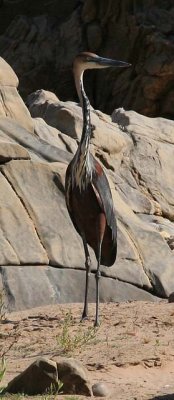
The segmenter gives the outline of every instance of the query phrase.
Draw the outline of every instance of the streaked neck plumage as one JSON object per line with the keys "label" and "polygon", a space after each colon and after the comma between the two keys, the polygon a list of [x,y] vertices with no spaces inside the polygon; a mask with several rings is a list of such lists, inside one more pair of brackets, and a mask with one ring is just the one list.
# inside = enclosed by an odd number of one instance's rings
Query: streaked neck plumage
{"label": "streaked neck plumage", "polygon": [[88,98],[85,92],[83,84],[83,72],[80,68],[75,71],[75,79],[76,87],[78,94],[81,106],[82,106],[83,118],[83,127],[81,139],[76,153],[74,159],[75,164],[74,165],[74,169],[75,175],[74,173],[75,180],[74,184],[80,188],[80,190],[85,189],[90,181],[92,176],[92,172],[90,163],[89,152],[89,148],[91,133],[90,109],[90,103]]}

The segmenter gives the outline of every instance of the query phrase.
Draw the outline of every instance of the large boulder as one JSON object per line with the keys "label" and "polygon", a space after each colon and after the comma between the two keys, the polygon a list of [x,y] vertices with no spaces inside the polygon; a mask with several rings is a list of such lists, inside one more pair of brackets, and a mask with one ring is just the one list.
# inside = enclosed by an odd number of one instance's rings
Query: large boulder
{"label": "large boulder", "polygon": [[[85,278],[84,263],[84,257],[81,256],[81,262],[80,269],[76,269],[72,264],[72,268],[63,268],[63,266],[57,265],[56,268],[50,265],[8,265],[0,267],[0,277],[1,279],[0,286],[4,287],[5,301],[8,311],[23,310],[50,304],[73,303],[83,303],[84,301]],[[134,285],[120,280],[102,276],[100,280],[100,301],[105,302],[140,301],[157,301],[158,297]],[[95,303],[96,296],[95,291],[96,284],[94,274],[91,273],[89,284],[89,302]],[[136,272],[132,271],[135,277]],[[76,254],[80,257],[79,252]],[[139,273],[141,276],[141,271]]]}
{"label": "large boulder", "polygon": [[[108,269],[102,267],[102,274],[151,289],[155,286],[159,295],[166,296],[171,290],[169,282],[173,274],[173,256],[169,244],[174,232],[172,199],[174,195],[172,181],[172,171],[174,167],[174,162],[172,156],[174,140],[173,134],[174,122],[160,118],[154,119],[142,116],[132,111],[126,112],[122,109],[117,109],[113,114],[111,118],[99,112],[91,110],[91,119],[93,127],[92,144],[91,148],[94,155],[102,161],[108,172],[117,214],[120,246],[118,252],[118,258],[116,264]],[[79,106],[70,102],[64,103],[55,98],[51,99],[50,93],[39,91],[29,97],[28,102],[29,108],[33,116],[45,118],[49,124],[55,126],[64,133],[78,139],[82,128],[82,114]],[[63,121],[58,117],[60,111],[64,116]],[[164,223],[168,217],[168,224]],[[45,100],[48,96],[49,102]]]}
{"label": "large boulder", "polygon": [[[85,276],[84,253],[81,239],[73,227],[65,205],[64,192],[64,185],[66,168],[76,150],[82,128],[82,113],[80,107],[72,102],[62,102],[53,94],[38,90],[27,99],[32,118],[23,104],[22,123],[21,115],[0,117],[0,143],[3,147],[0,151],[0,248],[1,284],[4,288],[9,310],[16,310],[45,304],[83,301]],[[91,141],[91,151],[101,162],[110,182],[118,224],[118,258],[111,268],[101,267],[102,276],[100,297],[101,301],[144,300],[154,300],[158,297],[168,297],[174,290],[173,257],[174,218],[172,177],[174,165],[172,154],[174,142],[174,122],[160,118],[154,119],[144,117],[134,112],[121,109],[114,110],[112,117],[92,109],[91,114],[93,129]],[[89,297],[90,301],[95,301],[95,281],[96,261],[93,251],[90,250],[92,266]],[[33,133],[28,128],[28,117],[33,127]],[[12,101],[12,113],[16,103]],[[0,106],[6,108],[2,101]]]}

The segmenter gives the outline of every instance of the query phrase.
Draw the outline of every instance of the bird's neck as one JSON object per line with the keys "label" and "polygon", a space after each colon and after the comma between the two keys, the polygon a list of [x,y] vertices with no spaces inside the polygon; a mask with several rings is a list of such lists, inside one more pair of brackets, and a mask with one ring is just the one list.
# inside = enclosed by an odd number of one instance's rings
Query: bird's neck
{"label": "bird's neck", "polygon": [[80,143],[80,147],[82,151],[85,151],[85,153],[89,152],[89,147],[91,135],[91,128],[90,109],[90,103],[88,98],[85,92],[83,84],[83,75],[80,82],[81,99],[81,103],[83,115],[83,126],[81,138]]}
{"label": "bird's neck", "polygon": [[86,187],[91,178],[92,172],[90,162],[89,149],[91,133],[90,108],[90,103],[83,86],[83,71],[78,71],[78,74],[76,70],[75,79],[76,87],[78,94],[81,106],[82,106],[83,118],[83,128],[80,142],[75,156],[76,172],[76,180],[80,186],[82,185]]}
{"label": "bird's neck", "polygon": [[76,70],[75,73],[75,82],[78,95],[82,109],[83,115],[83,127],[82,134],[80,142],[80,146],[81,145],[85,144],[85,148],[87,146],[89,150],[89,142],[91,135],[91,129],[90,110],[90,103],[85,91],[83,84],[83,72],[85,71],[78,69],[80,70]]}
{"label": "bird's neck", "polygon": [[90,110],[90,103],[88,98],[85,92],[83,84],[83,71],[79,70],[76,70],[75,77],[76,88],[82,109],[83,117],[83,127],[81,139],[79,145],[82,151],[86,149],[86,151],[89,151],[89,146],[91,134],[91,129]]}

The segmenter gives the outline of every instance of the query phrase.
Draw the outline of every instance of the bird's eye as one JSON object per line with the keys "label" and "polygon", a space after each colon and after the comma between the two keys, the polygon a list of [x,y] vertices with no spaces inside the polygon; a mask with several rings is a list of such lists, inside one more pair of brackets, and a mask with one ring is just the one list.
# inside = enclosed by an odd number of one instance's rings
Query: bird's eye
{"label": "bird's eye", "polygon": [[94,61],[93,58],[89,57],[87,57],[86,60],[88,62],[93,62]]}

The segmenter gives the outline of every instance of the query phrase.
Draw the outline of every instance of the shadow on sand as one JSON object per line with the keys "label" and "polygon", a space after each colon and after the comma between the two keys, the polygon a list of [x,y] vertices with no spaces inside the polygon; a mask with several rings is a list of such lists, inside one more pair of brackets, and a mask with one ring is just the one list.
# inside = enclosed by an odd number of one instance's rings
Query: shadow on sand
{"label": "shadow on sand", "polygon": [[150,400],[174,400],[174,393],[172,394],[168,394],[158,395],[154,397],[149,399]]}

